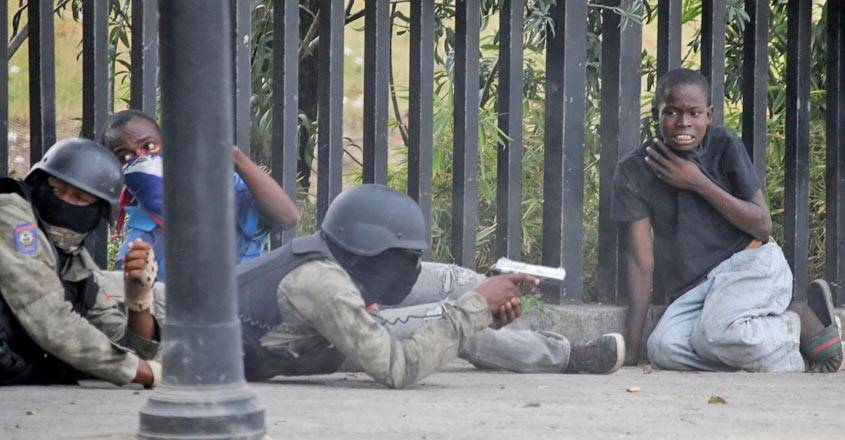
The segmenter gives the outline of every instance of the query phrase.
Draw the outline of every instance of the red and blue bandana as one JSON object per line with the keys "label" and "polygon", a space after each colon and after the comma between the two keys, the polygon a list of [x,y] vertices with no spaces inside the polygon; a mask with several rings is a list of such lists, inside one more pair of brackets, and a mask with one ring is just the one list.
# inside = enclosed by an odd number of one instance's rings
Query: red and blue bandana
{"label": "red and blue bandana", "polygon": [[116,231],[121,234],[125,221],[126,207],[134,204],[139,205],[150,214],[151,219],[160,227],[164,227],[163,196],[163,162],[161,154],[156,152],[140,155],[123,166],[125,186],[120,196],[119,203],[119,210],[116,222]]}
{"label": "red and blue bandana", "polygon": [[26,223],[16,226],[13,231],[14,241],[18,250],[25,255],[34,255],[38,249],[38,242],[37,227],[35,223],[29,222],[31,223]]}

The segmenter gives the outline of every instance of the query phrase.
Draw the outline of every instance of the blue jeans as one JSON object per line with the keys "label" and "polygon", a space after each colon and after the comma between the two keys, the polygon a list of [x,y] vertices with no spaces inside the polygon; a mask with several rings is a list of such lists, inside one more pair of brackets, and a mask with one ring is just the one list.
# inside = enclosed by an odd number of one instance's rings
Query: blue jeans
{"label": "blue jeans", "polygon": [[[485,329],[466,342],[459,356],[477,367],[487,369],[499,369],[522,373],[559,373],[565,370],[569,362],[570,344],[563,336],[550,332],[537,332],[526,330],[513,330],[506,327],[498,330]],[[389,331],[400,338],[413,332],[428,320],[439,319],[441,315],[443,302],[453,301],[486,278],[471,270],[454,265],[423,262],[421,273],[410,294],[403,302],[393,308],[384,308],[379,311],[380,321],[388,327]]]}
{"label": "blue jeans", "polygon": [[803,372],[805,367],[799,348],[800,320],[797,314],[786,310],[792,298],[792,274],[778,244],[770,243],[759,248],[740,251],[711,270],[703,281],[669,305],[647,341],[649,359],[656,368],[673,370],[730,371],[740,370],[763,372]]}

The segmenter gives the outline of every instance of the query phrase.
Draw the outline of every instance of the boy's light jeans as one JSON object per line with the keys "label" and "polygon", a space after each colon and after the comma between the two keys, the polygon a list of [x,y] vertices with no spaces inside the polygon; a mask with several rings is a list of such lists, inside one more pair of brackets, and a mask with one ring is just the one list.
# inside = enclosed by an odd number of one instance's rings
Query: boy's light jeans
{"label": "boy's light jeans", "polygon": [[669,305],[647,342],[649,359],[658,368],[676,370],[784,372],[804,372],[804,364],[799,348],[800,321],[797,314],[786,310],[792,298],[792,274],[779,246],[773,242],[759,248],[740,251],[711,270],[706,279]]}

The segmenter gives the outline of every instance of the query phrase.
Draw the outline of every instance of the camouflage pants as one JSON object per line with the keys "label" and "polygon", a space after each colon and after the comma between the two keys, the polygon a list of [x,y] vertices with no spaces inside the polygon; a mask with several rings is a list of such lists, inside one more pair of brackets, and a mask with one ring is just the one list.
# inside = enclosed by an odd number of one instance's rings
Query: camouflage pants
{"label": "camouflage pants", "polygon": [[[497,330],[487,329],[472,337],[464,347],[459,356],[479,368],[490,369],[499,369],[522,373],[560,373],[568,366],[570,347],[569,343],[563,336],[549,332],[537,332],[526,330],[514,330],[507,327]],[[484,276],[471,270],[454,265],[423,262],[420,276],[408,297],[400,304],[395,307],[382,309],[379,313],[382,321],[392,333],[400,337],[410,334],[422,325],[425,321],[440,318],[443,303],[453,301],[483,280]]]}

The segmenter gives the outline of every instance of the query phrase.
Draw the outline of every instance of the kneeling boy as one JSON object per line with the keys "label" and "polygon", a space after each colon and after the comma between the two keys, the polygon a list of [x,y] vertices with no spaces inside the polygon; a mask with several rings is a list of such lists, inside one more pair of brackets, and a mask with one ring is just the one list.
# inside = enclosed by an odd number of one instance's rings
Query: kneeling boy
{"label": "kneeling boy", "polygon": [[837,371],[842,361],[839,331],[832,313],[829,289],[823,279],[812,282],[807,303],[790,304],[792,297],[792,274],[781,250],[770,237],[772,226],[759,181],[741,139],[724,127],[711,125],[710,86],[699,72],[678,68],[665,74],[658,85],[652,111],[659,124],[658,138],[629,153],[620,163],[615,177],[612,217],[627,227],[627,280],[630,302],[628,317],[628,363],[636,363],[651,294],[652,271],[672,300],[647,342],[649,359],[656,367],[675,370],[804,372],[806,356],[810,371]]}

